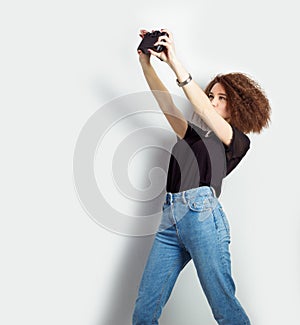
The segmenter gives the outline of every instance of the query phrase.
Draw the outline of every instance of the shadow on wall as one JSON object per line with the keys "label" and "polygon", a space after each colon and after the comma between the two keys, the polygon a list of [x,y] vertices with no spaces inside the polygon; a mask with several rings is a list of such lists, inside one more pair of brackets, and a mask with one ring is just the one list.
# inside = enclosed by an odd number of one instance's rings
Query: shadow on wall
{"label": "shadow on wall", "polygon": [[[106,310],[93,325],[132,325],[132,315],[137,294],[140,280],[154,239],[154,235],[151,236],[137,238],[129,237],[127,246],[124,249],[124,258],[120,260],[119,267],[116,269],[115,274],[110,277],[111,285],[111,290],[109,295],[103,303],[106,305]],[[186,324],[187,320],[189,325],[196,325],[200,323],[207,325],[211,325],[216,324],[214,320],[207,302],[199,283],[194,266],[192,261],[190,261],[178,278],[170,298],[163,310],[160,320],[160,325],[179,325]]]}
{"label": "shadow on wall", "polygon": [[127,325],[131,324],[132,314],[139,284],[145,264],[153,242],[154,236],[150,236],[137,238],[129,237],[127,247],[124,249],[123,260],[120,260],[119,266],[114,274],[111,278],[111,292],[105,303],[107,307],[103,317],[96,322],[96,325]]}
{"label": "shadow on wall", "polygon": [[[106,306],[105,310],[94,323],[94,325],[131,325],[132,321],[132,315],[135,301],[137,296],[138,288],[147,259],[154,239],[154,235],[140,237],[128,237],[119,265],[115,270],[114,274],[111,274],[109,281],[111,281],[111,289],[108,296],[103,298],[102,304]],[[185,324],[192,325],[201,322],[206,325],[215,324],[202,291],[192,263],[190,262],[180,275],[180,283],[175,285],[176,290],[173,291],[169,300],[162,313],[160,325],[180,325]],[[190,120],[193,119],[192,112],[187,104],[186,100],[182,100],[181,98],[177,98],[182,105],[178,105],[182,110],[185,117]],[[163,157],[158,155],[156,159],[163,159]]]}

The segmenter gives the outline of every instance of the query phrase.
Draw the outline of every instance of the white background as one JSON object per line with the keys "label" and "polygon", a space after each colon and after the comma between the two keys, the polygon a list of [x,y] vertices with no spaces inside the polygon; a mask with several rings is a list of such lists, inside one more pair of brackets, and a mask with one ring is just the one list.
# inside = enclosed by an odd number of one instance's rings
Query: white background
{"label": "white background", "polygon": [[[225,180],[220,200],[224,206],[231,224],[233,273],[237,287],[237,295],[255,325],[297,324],[300,299],[300,247],[299,169],[298,139],[299,125],[299,52],[298,39],[299,23],[296,1],[185,1],[118,2],[82,1],[19,1],[2,2],[0,8],[1,48],[1,181],[0,272],[1,324],[62,325],[129,325],[138,283],[153,237],[132,237],[120,236],[101,227],[90,218],[79,202],[74,185],[72,163],[74,148],[81,129],[90,116],[103,105],[117,97],[148,89],[137,59],[136,49],[140,40],[138,34],[140,28],[153,29],[168,28],[173,32],[178,56],[197,81],[203,86],[218,72],[242,71],[252,75],[265,89],[273,109],[271,126],[259,135],[250,134],[251,148],[246,157],[231,175]],[[161,325],[198,324],[215,324],[191,262],[181,274],[161,319]],[[160,60],[152,60],[159,74],[171,92],[183,96],[183,91],[176,86],[174,73]]]}

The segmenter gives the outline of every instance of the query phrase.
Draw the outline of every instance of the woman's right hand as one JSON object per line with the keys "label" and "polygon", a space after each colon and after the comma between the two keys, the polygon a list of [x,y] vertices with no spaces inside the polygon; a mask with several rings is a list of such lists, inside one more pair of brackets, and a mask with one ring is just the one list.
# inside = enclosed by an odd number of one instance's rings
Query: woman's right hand
{"label": "woman's right hand", "polygon": [[[141,52],[143,51],[138,51],[138,52],[140,56],[140,60],[141,64],[150,64],[150,56],[154,56],[161,60],[161,61],[166,62],[173,70],[172,66],[178,61],[176,57],[175,50],[173,35],[169,30],[165,29],[161,29],[160,31],[166,33],[166,35],[160,36],[157,41],[154,45],[155,46],[161,45],[165,47],[165,49],[161,52],[157,52],[151,49],[148,49],[149,53],[148,55],[147,55]],[[140,29],[140,36],[143,38],[148,31],[144,29]],[[151,31],[154,32],[154,30]]]}
{"label": "woman's right hand", "polygon": [[[141,65],[148,64],[150,64],[150,55],[151,57],[150,52],[148,55],[143,53],[141,50],[138,50],[139,58],[139,62],[140,60]],[[140,32],[139,36],[142,38],[144,38],[145,34],[149,33],[148,32],[147,30],[143,29],[141,29]]]}

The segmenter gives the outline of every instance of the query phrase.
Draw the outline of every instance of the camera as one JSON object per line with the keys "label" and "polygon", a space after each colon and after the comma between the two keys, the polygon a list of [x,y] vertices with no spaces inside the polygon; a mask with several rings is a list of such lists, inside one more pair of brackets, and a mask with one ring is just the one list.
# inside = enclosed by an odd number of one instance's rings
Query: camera
{"label": "camera", "polygon": [[148,54],[149,55],[148,49],[151,49],[157,52],[162,52],[165,48],[165,46],[161,45],[154,46],[160,36],[167,35],[167,36],[169,35],[165,32],[161,32],[158,30],[155,31],[146,33],[144,37],[138,47],[137,50],[141,50],[144,54]]}

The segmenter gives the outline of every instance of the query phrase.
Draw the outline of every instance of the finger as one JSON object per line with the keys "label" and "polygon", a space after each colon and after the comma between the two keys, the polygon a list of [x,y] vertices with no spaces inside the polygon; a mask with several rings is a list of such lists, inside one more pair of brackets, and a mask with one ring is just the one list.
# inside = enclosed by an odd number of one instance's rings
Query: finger
{"label": "finger", "polygon": [[141,29],[140,31],[140,35],[144,35],[148,33],[148,31],[146,30]]}
{"label": "finger", "polygon": [[161,29],[162,32],[166,32],[169,36],[170,40],[173,41],[173,34],[167,29]]}
{"label": "finger", "polygon": [[164,35],[166,36],[159,36],[158,41],[166,40],[165,41],[165,42],[170,43],[171,43],[170,37],[169,39],[168,36]]}
{"label": "finger", "polygon": [[149,32],[147,30],[141,29],[140,32],[139,36],[142,38],[146,37],[144,36]]}
{"label": "finger", "polygon": [[157,42],[153,45],[156,46],[161,45],[167,48],[168,50],[171,46],[171,43],[166,43],[168,42],[160,41],[162,42]]}
{"label": "finger", "polygon": [[155,56],[156,57],[162,61],[165,61],[161,58],[161,54],[150,49],[148,49],[148,52],[152,54],[151,55]]}
{"label": "finger", "polygon": [[157,57],[161,55],[157,52],[150,49],[148,49],[148,52],[152,55]]}

